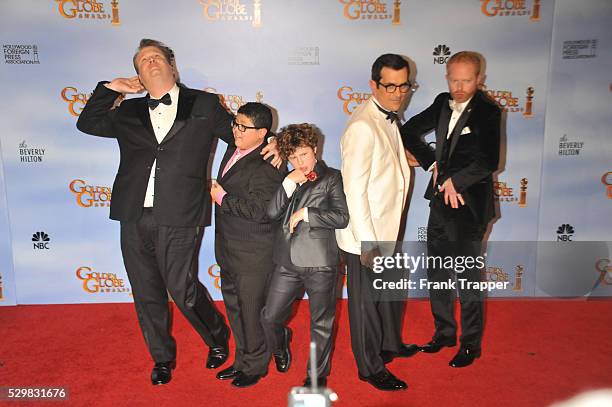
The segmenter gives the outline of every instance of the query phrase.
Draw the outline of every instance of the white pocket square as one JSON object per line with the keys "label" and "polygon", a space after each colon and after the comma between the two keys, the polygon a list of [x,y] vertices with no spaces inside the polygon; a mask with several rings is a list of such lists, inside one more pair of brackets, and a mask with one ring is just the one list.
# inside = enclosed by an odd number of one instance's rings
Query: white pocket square
{"label": "white pocket square", "polygon": [[471,128],[470,130],[469,126],[467,126],[463,128],[460,134],[461,135],[462,135],[466,134],[471,133]]}

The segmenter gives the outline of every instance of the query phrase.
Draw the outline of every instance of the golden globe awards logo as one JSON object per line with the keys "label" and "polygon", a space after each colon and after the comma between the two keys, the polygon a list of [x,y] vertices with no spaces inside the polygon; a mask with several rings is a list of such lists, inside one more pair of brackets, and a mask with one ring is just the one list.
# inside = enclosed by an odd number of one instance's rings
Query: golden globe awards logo
{"label": "golden globe awards logo", "polygon": [[343,11],[344,17],[350,20],[376,20],[383,21],[390,20],[393,25],[401,25],[401,1],[399,0],[390,1],[380,0],[338,0],[343,6]]}
{"label": "golden globe awards logo", "polygon": [[604,173],[601,178],[601,182],[606,186],[606,194],[608,198],[608,199],[612,199],[612,171],[607,171],[609,172]]}
{"label": "golden globe awards logo", "polygon": [[[237,114],[237,110],[243,105],[247,103],[245,100],[246,98],[240,95],[226,94],[218,93],[215,88],[208,87],[209,88],[202,89],[207,92],[217,94],[224,106],[234,114]],[[255,95],[255,101],[262,104],[264,96],[263,91],[257,91]]]}
{"label": "golden globe awards logo", "polygon": [[481,0],[481,11],[485,16],[489,17],[530,16],[530,21],[540,21],[540,0],[532,0],[531,7],[528,7],[526,0]]}
{"label": "golden globe awards logo", "polygon": [[97,207],[109,207],[111,200],[111,188],[104,186],[99,186],[89,185],[85,180],[75,179],[69,185],[69,189],[75,196],[77,205],[84,208]]}
{"label": "golden globe awards logo", "polygon": [[[57,4],[59,13],[61,16],[67,19],[77,19],[93,21],[110,21],[113,26],[120,25],[119,10],[119,4],[118,0],[113,0],[107,5],[100,1],[92,0],[55,0]],[[109,8],[108,5],[110,5],[110,13],[108,13]]]}
{"label": "golden globe awards logo", "polygon": [[521,264],[519,264],[514,267],[514,280],[512,283],[510,280],[510,276],[508,272],[505,272],[503,268],[498,266],[490,266],[483,270],[481,275],[485,281],[490,282],[503,282],[507,283],[512,284],[512,291],[523,291],[523,286],[522,281],[525,267]]}
{"label": "golden globe awards logo", "polygon": [[102,293],[130,293],[130,288],[126,286],[124,279],[119,279],[115,273],[99,273],[94,271],[91,267],[84,266],[78,268],[76,271],[76,277],[82,281],[82,287],[84,291],[91,294]]}
{"label": "golden globe awards logo", "polygon": [[221,289],[220,276],[220,267],[216,264],[212,264],[208,269],[208,274],[214,281],[214,287],[219,290]]}
{"label": "golden globe awards logo", "polygon": [[338,89],[337,94],[338,99],[343,102],[343,110],[346,115],[351,115],[353,111],[357,108],[357,106],[363,103],[369,99],[371,95],[371,93],[355,91],[352,87],[348,86],[343,86]]}
{"label": "golden globe awards logo", "polygon": [[203,8],[203,17],[210,21],[232,21],[251,22],[252,26],[256,28],[261,27],[262,23],[262,9],[261,0],[253,0],[249,2],[252,7],[247,7],[247,5],[239,0],[199,0],[199,2]]}
{"label": "golden globe awards logo", "polygon": [[612,263],[609,258],[604,258],[598,260],[595,265],[595,269],[600,275],[599,279],[599,283],[602,283],[608,285],[612,285]]}
{"label": "golden globe awards logo", "polygon": [[2,276],[0,273],[0,301],[4,300],[3,283]]}
{"label": "golden globe awards logo", "polygon": [[482,85],[483,92],[498,104],[499,107],[505,112],[512,113],[521,112],[525,118],[529,118],[533,117],[533,103],[535,92],[535,90],[532,86],[525,89],[524,103],[520,103],[522,98],[518,96],[514,96],[512,92],[508,90],[496,90],[488,89],[486,85]]}
{"label": "golden globe awards logo", "polygon": [[507,182],[501,181],[495,181],[493,184],[494,199],[501,203],[517,203],[519,207],[527,207],[527,200],[528,178],[521,178],[519,186],[518,191],[514,188],[509,186]]}
{"label": "golden globe awards logo", "polygon": [[69,86],[64,88],[61,92],[61,97],[63,101],[67,103],[69,113],[73,116],[79,116],[90,96],[77,90],[79,89]]}

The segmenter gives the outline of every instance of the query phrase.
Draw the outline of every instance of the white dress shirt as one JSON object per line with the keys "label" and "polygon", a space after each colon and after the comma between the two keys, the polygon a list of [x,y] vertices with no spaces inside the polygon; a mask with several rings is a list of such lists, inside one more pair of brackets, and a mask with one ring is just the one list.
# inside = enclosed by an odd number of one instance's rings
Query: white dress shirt
{"label": "white dress shirt", "polygon": [[[175,120],[177,112],[179,92],[179,87],[175,84],[168,92],[172,103],[168,105],[161,103],[153,110],[149,108],[149,113],[153,129],[158,143],[161,143],[171,128]],[[144,201],[143,207],[153,207],[154,203],[154,191],[155,179],[156,159],[152,166]]]}
{"label": "white dress shirt", "polygon": [[[290,199],[297,188],[297,183],[296,183],[287,176],[284,180],[283,179],[282,185],[288,197]],[[304,206],[304,219],[302,219],[306,222],[309,222],[308,217],[308,208]],[[299,184],[303,186],[303,183]]]}

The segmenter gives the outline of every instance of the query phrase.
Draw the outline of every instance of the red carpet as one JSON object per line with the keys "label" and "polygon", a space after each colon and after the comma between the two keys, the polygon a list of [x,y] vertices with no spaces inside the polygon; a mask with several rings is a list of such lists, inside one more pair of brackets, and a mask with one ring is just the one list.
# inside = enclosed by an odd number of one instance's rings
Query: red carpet
{"label": "red carpet", "polygon": [[[205,369],[203,365],[207,350],[179,313],[175,312],[174,331],[179,350],[177,366],[172,383],[165,386],[150,386],[149,375],[152,366],[139,330],[132,304],[65,305],[0,307],[0,386],[68,386],[70,401],[53,405],[106,406],[285,406],[289,389],[303,381],[307,357],[308,321],[307,304],[302,303],[290,325],[294,330],[293,350],[294,362],[288,374],[278,374],[271,365],[269,373],[258,385],[245,389],[233,389],[228,382],[220,382],[214,378],[216,371]],[[329,385],[339,396],[338,406],[544,406],[584,390],[612,386],[612,354],[610,347],[612,336],[612,301],[513,301],[489,301],[483,355],[474,365],[464,369],[451,369],[447,364],[457,348],[446,349],[435,355],[420,354],[408,359],[397,359],[389,365],[390,370],[409,383],[409,390],[398,393],[379,392],[358,379],[350,347],[346,301],[340,304],[339,328]],[[429,340],[433,330],[428,301],[410,301],[407,306],[404,334],[405,342],[425,343]],[[12,401],[9,405],[26,405]]]}

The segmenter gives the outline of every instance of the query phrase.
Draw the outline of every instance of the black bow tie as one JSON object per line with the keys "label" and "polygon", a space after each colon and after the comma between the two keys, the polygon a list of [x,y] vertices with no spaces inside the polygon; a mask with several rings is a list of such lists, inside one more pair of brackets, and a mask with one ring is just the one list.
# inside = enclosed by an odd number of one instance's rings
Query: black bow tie
{"label": "black bow tie", "polygon": [[376,103],[375,102],[376,107],[383,113],[386,115],[386,119],[390,121],[391,123],[398,122],[399,124],[399,118],[396,112],[394,112],[388,111],[384,109]]}
{"label": "black bow tie", "polygon": [[150,109],[153,110],[161,103],[165,104],[166,105],[171,105],[172,101],[170,96],[167,92],[162,98],[158,99],[152,99],[149,94],[147,98],[147,103]]}

